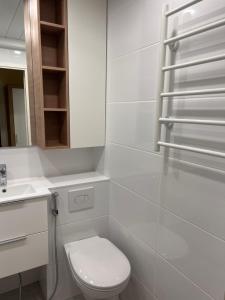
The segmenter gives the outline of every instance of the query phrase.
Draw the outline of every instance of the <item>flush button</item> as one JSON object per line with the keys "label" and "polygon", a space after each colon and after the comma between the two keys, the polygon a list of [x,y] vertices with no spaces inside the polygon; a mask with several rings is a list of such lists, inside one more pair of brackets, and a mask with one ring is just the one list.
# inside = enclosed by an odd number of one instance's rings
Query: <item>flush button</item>
{"label": "flush button", "polygon": [[86,188],[71,190],[68,192],[68,206],[69,212],[73,212],[83,210],[90,209],[94,207],[94,187],[88,187]]}

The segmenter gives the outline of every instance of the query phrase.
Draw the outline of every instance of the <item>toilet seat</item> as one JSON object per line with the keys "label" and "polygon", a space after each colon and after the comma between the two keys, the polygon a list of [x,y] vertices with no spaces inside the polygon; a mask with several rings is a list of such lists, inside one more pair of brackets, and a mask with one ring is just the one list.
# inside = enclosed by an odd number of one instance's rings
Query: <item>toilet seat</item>
{"label": "toilet seat", "polygon": [[129,280],[131,270],[129,261],[123,253],[115,246],[109,240],[97,236],[90,238],[66,244],[65,248],[72,271],[75,278],[80,285],[87,289],[98,292],[112,292],[123,287],[125,283]]}

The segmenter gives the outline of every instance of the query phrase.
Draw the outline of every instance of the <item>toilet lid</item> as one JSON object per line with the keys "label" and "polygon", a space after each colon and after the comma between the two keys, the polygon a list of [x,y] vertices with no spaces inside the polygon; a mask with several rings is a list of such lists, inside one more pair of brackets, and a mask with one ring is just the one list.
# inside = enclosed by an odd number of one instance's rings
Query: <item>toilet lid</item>
{"label": "toilet lid", "polygon": [[69,249],[69,257],[71,265],[73,270],[80,279],[85,283],[94,288],[110,288],[115,287],[121,284],[129,278],[131,269],[130,268],[130,264],[128,260],[124,254],[114,245],[108,240],[97,236],[90,238],[71,243]]}

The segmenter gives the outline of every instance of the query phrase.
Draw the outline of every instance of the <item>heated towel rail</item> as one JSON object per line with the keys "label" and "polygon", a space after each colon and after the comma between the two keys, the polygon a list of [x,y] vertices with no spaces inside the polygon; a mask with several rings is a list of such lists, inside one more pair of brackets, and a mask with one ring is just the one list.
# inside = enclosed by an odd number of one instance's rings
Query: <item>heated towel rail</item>
{"label": "heated towel rail", "polygon": [[175,70],[218,61],[225,60],[225,54],[205,58],[183,63],[166,66],[166,54],[168,46],[173,46],[177,42],[181,40],[207,31],[212,30],[225,25],[225,20],[220,20],[183,33],[167,39],[168,17],[169,17],[185,9],[204,0],[193,0],[185,4],[180,6],[172,10],[169,10],[168,5],[164,6],[162,13],[161,37],[160,60],[160,69],[158,81],[156,113],[155,135],[154,146],[155,151],[160,151],[160,147],[170,148],[189,151],[219,157],[225,158],[225,152],[220,152],[212,150],[166,142],[161,141],[161,126],[176,123],[193,124],[204,125],[225,126],[225,121],[208,120],[200,119],[186,119],[167,117],[162,117],[164,99],[167,97],[200,95],[219,94],[225,93],[225,88],[209,89],[185,91],[164,92],[165,78],[165,73]]}

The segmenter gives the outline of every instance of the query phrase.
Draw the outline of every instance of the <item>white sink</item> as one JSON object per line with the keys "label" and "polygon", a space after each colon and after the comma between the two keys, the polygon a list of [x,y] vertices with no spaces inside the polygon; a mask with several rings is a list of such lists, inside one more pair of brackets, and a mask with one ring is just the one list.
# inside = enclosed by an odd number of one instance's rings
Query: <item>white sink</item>
{"label": "white sink", "polygon": [[34,188],[31,184],[20,184],[16,185],[8,185],[5,190],[4,187],[1,187],[0,194],[0,201],[2,200],[3,202],[9,200],[14,200],[28,198],[28,197],[33,195],[36,194],[36,190]]}

